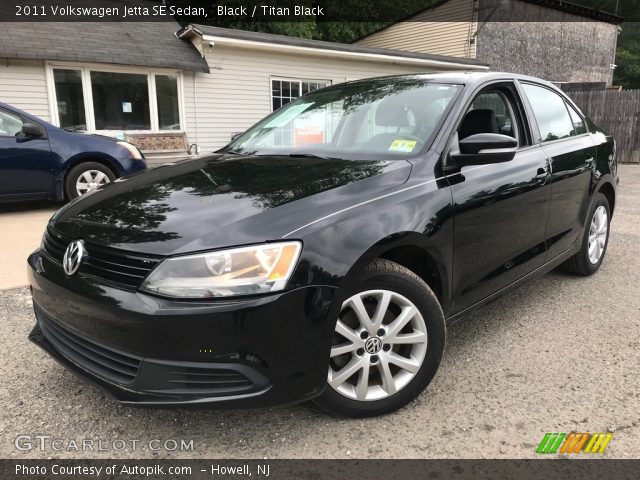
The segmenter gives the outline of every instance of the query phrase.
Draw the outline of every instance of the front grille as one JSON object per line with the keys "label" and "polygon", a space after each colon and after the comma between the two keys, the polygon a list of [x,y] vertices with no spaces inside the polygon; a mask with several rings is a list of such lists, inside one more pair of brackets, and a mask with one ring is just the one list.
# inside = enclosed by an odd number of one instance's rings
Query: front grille
{"label": "front grille", "polygon": [[85,370],[89,372],[112,382],[120,384],[130,384],[135,380],[141,365],[142,358],[130,354],[117,351],[76,334],[49,317],[38,309],[37,316],[40,327],[44,335],[58,352]]}
{"label": "front grille", "polygon": [[[83,274],[90,275],[127,288],[133,289],[137,288],[156,265],[161,261],[164,257],[144,254],[136,254],[108,247],[100,246],[85,242],[85,247],[87,255],[78,271]],[[49,228],[45,231],[43,246],[47,255],[57,262],[61,263],[66,249],[72,239]]]}

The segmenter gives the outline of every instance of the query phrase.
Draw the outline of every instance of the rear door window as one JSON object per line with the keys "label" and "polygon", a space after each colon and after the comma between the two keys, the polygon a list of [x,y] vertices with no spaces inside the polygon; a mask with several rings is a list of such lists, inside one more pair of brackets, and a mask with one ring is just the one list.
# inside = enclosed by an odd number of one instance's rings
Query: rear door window
{"label": "rear door window", "polygon": [[567,108],[568,108],[571,119],[573,123],[575,135],[580,135],[586,133],[587,131],[585,123],[583,119],[571,105],[567,104]]}
{"label": "rear door window", "polygon": [[549,89],[537,85],[529,84],[523,84],[523,88],[536,118],[541,137],[542,142],[557,140],[575,135],[574,126],[570,117],[564,100],[561,96]]}

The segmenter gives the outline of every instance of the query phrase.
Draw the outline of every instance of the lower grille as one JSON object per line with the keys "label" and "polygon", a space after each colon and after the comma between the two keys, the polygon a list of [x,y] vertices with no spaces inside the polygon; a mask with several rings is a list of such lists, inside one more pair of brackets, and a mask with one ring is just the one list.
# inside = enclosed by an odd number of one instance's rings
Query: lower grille
{"label": "lower grille", "polygon": [[136,389],[172,396],[209,397],[239,395],[255,392],[266,388],[270,383],[268,378],[251,366],[244,364],[234,363],[227,366],[224,362],[212,363],[188,362],[171,362],[148,359],[144,361],[135,385]]}
{"label": "lower grille", "polygon": [[254,385],[251,380],[241,373],[232,370],[208,368],[185,368],[184,371],[170,371],[167,383],[179,390],[187,390],[193,393],[196,391],[231,391],[251,389]]}
{"label": "lower grille", "polygon": [[41,330],[47,339],[58,352],[88,372],[112,382],[125,385],[133,383],[138,373],[142,358],[119,352],[75,334],[39,310],[36,313]]}

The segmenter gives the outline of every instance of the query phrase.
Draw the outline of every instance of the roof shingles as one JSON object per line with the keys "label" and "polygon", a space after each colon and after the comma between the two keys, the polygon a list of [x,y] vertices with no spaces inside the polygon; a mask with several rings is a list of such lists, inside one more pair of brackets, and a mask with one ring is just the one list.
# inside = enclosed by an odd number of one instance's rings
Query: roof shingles
{"label": "roof shingles", "polygon": [[209,68],[205,60],[190,42],[177,38],[174,33],[181,27],[175,22],[105,22],[98,25],[94,22],[0,22],[1,41],[0,46],[0,58],[13,58],[42,60],[77,61],[89,63],[103,63],[177,69],[186,71],[209,72]]}

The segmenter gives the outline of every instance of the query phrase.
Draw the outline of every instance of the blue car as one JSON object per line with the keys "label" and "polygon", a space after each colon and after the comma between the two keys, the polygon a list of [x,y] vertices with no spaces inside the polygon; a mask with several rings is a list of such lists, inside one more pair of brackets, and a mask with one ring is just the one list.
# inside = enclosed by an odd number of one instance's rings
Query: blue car
{"label": "blue car", "polygon": [[44,199],[57,200],[70,200],[124,175],[146,169],[146,163],[142,154],[134,145],[113,138],[63,130],[25,112],[0,102],[0,202]]}

